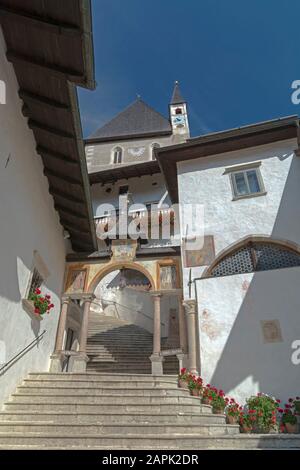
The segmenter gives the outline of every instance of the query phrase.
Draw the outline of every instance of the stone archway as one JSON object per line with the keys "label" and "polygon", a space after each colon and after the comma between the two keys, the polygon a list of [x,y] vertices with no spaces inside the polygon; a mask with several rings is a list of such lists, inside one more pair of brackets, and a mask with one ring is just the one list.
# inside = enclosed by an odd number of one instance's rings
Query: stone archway
{"label": "stone archway", "polygon": [[93,294],[95,290],[100,281],[108,274],[114,271],[117,271],[121,269],[128,269],[137,271],[143,274],[149,280],[151,287],[150,291],[154,291],[156,288],[156,283],[153,277],[147,269],[142,265],[138,263],[134,262],[122,261],[113,262],[103,265],[96,274],[89,284],[86,291]]}

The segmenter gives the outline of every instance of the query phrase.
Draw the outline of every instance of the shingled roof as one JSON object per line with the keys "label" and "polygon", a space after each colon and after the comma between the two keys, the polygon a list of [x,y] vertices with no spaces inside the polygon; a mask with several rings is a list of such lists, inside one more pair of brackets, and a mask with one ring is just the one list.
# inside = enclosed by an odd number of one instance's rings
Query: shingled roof
{"label": "shingled roof", "polygon": [[87,138],[86,141],[91,142],[114,140],[118,138],[123,139],[134,137],[142,137],[162,135],[166,135],[171,134],[171,126],[169,120],[156,111],[139,98],[126,108],[110,121]]}

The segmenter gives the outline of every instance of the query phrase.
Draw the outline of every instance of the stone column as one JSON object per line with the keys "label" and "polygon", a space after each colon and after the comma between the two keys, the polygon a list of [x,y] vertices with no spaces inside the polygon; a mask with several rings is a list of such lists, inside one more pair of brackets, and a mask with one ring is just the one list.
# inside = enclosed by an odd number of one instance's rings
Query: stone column
{"label": "stone column", "polygon": [[182,302],[182,298],[180,297],[178,298],[179,312],[179,326],[180,344],[180,348],[184,354],[185,353],[186,353],[188,349],[187,346],[187,339],[186,322],[183,305]]}
{"label": "stone column", "polygon": [[65,357],[63,353],[63,344],[66,327],[68,310],[70,301],[70,297],[63,297],[62,300],[61,311],[59,321],[56,338],[55,348],[54,352],[51,356],[50,368],[50,372],[62,372],[63,362]]}
{"label": "stone column", "polygon": [[77,355],[73,355],[70,358],[70,368],[72,372],[86,372],[86,365],[88,361],[88,357],[86,353],[86,349],[88,332],[89,316],[90,308],[92,301],[95,297],[94,294],[86,294],[81,297],[83,301],[83,306],[82,304],[83,309],[81,326],[79,338],[79,350]]}
{"label": "stone column", "polygon": [[188,359],[188,370],[194,374],[198,374],[197,368],[197,364],[196,331],[197,326],[196,323],[196,300],[187,300],[183,302],[187,318],[188,340],[188,352],[189,350]]}
{"label": "stone column", "polygon": [[188,368],[188,346],[187,337],[186,318],[185,316],[182,297],[178,297],[179,315],[179,330],[180,344],[180,348],[182,352],[177,357],[179,361],[179,365],[180,369],[184,367],[184,368]]}
{"label": "stone column", "polygon": [[153,326],[153,352],[150,358],[152,365],[152,375],[163,375],[163,368],[162,364],[163,362],[163,358],[160,353],[161,353],[161,294],[155,293],[153,296],[154,305]]}

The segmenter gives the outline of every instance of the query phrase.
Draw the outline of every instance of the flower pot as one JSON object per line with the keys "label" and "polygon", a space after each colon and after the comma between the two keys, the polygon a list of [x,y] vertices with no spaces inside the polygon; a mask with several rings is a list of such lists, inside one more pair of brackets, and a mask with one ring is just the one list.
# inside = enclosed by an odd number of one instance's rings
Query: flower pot
{"label": "flower pot", "polygon": [[185,380],[179,379],[178,384],[179,387],[181,388],[185,388],[187,389],[188,387],[187,382]]}
{"label": "flower pot", "polygon": [[291,423],[285,423],[285,428],[287,433],[295,434],[298,433],[298,423],[293,424]]}
{"label": "flower pot", "polygon": [[241,433],[251,433],[252,429],[252,427],[250,426],[245,425],[241,425],[240,428]]}
{"label": "flower pot", "polygon": [[192,396],[199,397],[200,395],[200,390],[198,389],[193,389],[192,391],[191,389],[191,394]]}
{"label": "flower pot", "polygon": [[213,408],[213,414],[224,414],[224,409],[220,408]]}
{"label": "flower pot", "polygon": [[237,424],[238,420],[238,416],[227,415],[226,420],[228,424]]}
{"label": "flower pot", "polygon": [[256,425],[254,425],[252,429],[253,431],[253,433],[260,434],[269,434],[271,430],[271,427],[263,427]]}
{"label": "flower pot", "polygon": [[202,398],[202,404],[206,405],[210,405],[211,403],[209,399],[207,398]]}

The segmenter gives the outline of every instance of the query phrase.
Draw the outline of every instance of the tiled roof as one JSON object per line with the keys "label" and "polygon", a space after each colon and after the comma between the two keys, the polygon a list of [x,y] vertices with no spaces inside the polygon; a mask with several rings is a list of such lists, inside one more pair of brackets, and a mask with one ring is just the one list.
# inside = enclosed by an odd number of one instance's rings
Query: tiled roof
{"label": "tiled roof", "polygon": [[123,138],[128,137],[171,133],[171,126],[169,120],[156,111],[148,105],[142,99],[138,99],[131,104],[105,125],[89,136],[87,140],[107,140],[119,137]]}

